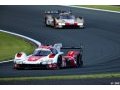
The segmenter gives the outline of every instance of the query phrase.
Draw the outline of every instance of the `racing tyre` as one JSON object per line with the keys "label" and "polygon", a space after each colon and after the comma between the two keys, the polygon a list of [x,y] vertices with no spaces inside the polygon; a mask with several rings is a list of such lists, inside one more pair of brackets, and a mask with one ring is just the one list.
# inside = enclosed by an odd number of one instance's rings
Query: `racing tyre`
{"label": "racing tyre", "polygon": [[57,27],[57,24],[55,18],[53,18],[53,26],[56,30]]}
{"label": "racing tyre", "polygon": [[45,17],[45,25],[48,26],[49,26],[47,23],[47,17]]}
{"label": "racing tyre", "polygon": [[82,67],[83,66],[82,55],[78,54],[77,57],[77,67]]}
{"label": "racing tyre", "polygon": [[57,62],[57,69],[60,69],[62,66],[62,56],[59,56]]}

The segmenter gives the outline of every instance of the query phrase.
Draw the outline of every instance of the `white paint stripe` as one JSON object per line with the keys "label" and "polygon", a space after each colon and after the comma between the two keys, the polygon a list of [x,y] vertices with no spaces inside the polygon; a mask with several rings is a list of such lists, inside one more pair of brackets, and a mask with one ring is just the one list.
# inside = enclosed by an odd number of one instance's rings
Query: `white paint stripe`
{"label": "white paint stripe", "polygon": [[[3,30],[0,29],[0,32],[4,32],[10,34],[21,37],[30,41],[34,43],[39,47],[41,44],[40,42],[36,40],[26,36],[15,33]],[[0,63],[5,63],[13,61],[14,60],[10,60],[6,61],[1,61]]]}
{"label": "white paint stripe", "polygon": [[64,6],[70,7],[79,8],[91,10],[101,11],[106,12],[116,13],[120,13],[119,11],[106,10],[102,9],[91,8],[79,6],[75,6],[65,5],[61,5]]}
{"label": "white paint stripe", "polygon": [[10,62],[14,60],[8,60],[6,61],[1,61],[0,64]]}

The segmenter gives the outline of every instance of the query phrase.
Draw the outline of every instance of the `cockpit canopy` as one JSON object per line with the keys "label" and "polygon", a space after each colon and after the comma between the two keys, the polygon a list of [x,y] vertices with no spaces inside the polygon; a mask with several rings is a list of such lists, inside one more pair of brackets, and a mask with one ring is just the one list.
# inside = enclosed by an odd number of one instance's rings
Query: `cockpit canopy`
{"label": "cockpit canopy", "polygon": [[47,56],[52,53],[53,54],[57,54],[58,52],[55,48],[52,48],[48,49],[37,49],[33,52],[33,56]]}
{"label": "cockpit canopy", "polygon": [[60,19],[75,19],[75,16],[68,14],[64,15],[60,15]]}
{"label": "cockpit canopy", "polygon": [[33,56],[46,56],[50,54],[52,52],[49,50],[36,50],[33,52]]}

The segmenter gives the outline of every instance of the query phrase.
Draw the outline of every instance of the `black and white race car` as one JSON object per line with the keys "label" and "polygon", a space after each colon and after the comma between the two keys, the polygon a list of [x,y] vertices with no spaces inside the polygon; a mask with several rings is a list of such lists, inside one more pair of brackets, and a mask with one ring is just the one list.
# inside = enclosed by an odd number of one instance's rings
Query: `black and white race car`
{"label": "black and white race car", "polygon": [[84,18],[79,16],[80,17],[78,17],[74,15],[69,11],[48,11],[44,13],[46,14],[45,17],[45,22],[46,26],[52,26],[55,28],[72,27],[75,27],[84,28]]}

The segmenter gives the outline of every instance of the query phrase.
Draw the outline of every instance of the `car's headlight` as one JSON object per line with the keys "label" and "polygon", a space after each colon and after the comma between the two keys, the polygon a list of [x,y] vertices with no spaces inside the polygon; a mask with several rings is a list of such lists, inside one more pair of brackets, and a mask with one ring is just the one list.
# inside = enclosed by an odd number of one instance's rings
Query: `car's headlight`
{"label": "car's headlight", "polygon": [[60,20],[58,23],[58,25],[65,25],[65,21],[64,20]]}
{"label": "car's headlight", "polygon": [[58,23],[58,25],[65,25],[65,23]]}
{"label": "car's headlight", "polygon": [[83,25],[83,23],[78,23],[78,25]]}
{"label": "car's headlight", "polygon": [[58,23],[65,23],[65,21],[63,20],[58,20]]}

